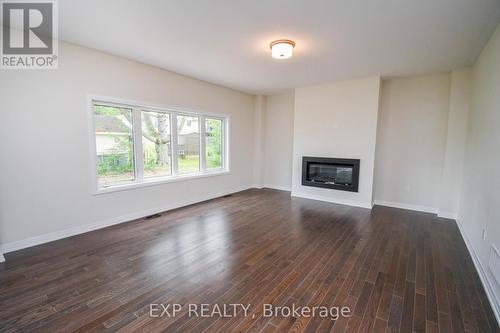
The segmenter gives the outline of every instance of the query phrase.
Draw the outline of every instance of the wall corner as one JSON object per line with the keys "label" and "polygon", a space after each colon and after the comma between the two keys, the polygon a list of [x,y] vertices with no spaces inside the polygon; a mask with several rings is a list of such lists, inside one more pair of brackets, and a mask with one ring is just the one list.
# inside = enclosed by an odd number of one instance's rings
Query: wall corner
{"label": "wall corner", "polygon": [[257,95],[254,99],[254,122],[253,127],[254,131],[253,152],[253,187],[259,188],[263,188],[263,180],[264,158],[263,160],[264,152],[264,115],[266,107],[266,96],[262,95]]}

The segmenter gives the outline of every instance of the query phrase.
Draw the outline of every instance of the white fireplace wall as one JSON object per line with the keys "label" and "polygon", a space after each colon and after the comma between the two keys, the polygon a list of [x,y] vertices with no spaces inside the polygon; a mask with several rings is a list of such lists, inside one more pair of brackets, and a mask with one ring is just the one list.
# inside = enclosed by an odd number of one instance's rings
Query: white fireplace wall
{"label": "white fireplace wall", "polygon": [[[357,157],[359,151],[370,151],[376,141],[375,160],[375,170],[371,179],[366,179],[365,164],[362,158],[360,191],[365,191],[361,186],[373,184],[373,201],[378,204],[438,213],[442,216],[454,218],[457,214],[464,152],[465,132],[470,101],[471,69],[461,69],[448,73],[402,78],[387,78],[380,82],[380,104],[376,100],[376,89],[358,89],[371,79],[357,80],[318,86],[297,88],[295,92],[267,96],[262,122],[264,140],[262,164],[263,186],[289,191],[294,183],[293,195],[363,206],[369,206],[369,195],[361,199],[362,195],[334,190],[305,187],[301,186],[301,155],[333,157]],[[366,128],[379,130],[376,139],[367,132]],[[351,147],[352,142],[354,150],[339,150],[339,147]],[[374,118],[378,108],[378,119]]]}
{"label": "white fireplace wall", "polygon": [[[292,173],[292,195],[295,196],[370,208],[372,204],[372,197],[378,112],[379,108],[380,84],[380,76],[362,79],[346,81],[323,85],[303,87],[295,89],[295,98]],[[356,158],[361,160],[360,168],[359,189],[358,193],[302,186],[301,182],[302,156],[349,158]]]}

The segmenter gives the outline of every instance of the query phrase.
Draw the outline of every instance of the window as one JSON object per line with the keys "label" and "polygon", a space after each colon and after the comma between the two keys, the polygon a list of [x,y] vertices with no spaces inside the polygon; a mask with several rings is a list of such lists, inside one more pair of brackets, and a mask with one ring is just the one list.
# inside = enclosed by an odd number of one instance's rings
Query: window
{"label": "window", "polygon": [[181,115],[177,115],[177,142],[178,164],[179,173],[185,173],[196,172],[200,170],[200,140],[199,121],[199,117]]}
{"label": "window", "polygon": [[223,130],[223,121],[220,119],[206,118],[205,123],[205,143],[206,165],[207,169],[218,169],[222,167],[222,150],[223,136],[222,138]]}
{"label": "window", "polygon": [[95,138],[96,142],[97,166],[98,183],[100,187],[105,187],[135,180],[134,155],[132,110],[129,108],[124,108],[95,104],[94,109]]}
{"label": "window", "polygon": [[97,186],[98,192],[106,192],[125,188],[141,186],[159,182],[166,182],[181,179],[208,175],[226,171],[225,138],[227,123],[226,118],[198,113],[178,111],[93,100],[92,107],[94,128]]}
{"label": "window", "polygon": [[164,176],[168,176],[172,174],[171,142],[170,119],[170,114],[165,112],[161,112],[141,111],[142,131],[142,139],[144,171],[144,178],[151,178]]}

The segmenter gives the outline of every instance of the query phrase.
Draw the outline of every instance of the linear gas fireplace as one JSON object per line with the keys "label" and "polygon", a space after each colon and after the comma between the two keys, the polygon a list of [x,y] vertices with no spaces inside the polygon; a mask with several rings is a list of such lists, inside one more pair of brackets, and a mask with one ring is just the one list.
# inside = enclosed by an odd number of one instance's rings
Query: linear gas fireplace
{"label": "linear gas fireplace", "polygon": [[303,157],[302,162],[302,185],[347,191],[358,192],[359,173],[360,159],[329,158],[319,157]]}

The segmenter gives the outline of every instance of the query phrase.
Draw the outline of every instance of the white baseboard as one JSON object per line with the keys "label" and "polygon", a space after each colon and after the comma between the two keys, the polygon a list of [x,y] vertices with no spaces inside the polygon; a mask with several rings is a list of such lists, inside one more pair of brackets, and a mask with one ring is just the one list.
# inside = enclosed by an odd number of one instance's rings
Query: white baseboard
{"label": "white baseboard", "polygon": [[374,205],[377,205],[390,207],[403,209],[416,211],[430,213],[435,214],[439,213],[438,212],[437,208],[425,206],[424,206],[402,203],[390,201],[378,200],[374,200]]}
{"label": "white baseboard", "polygon": [[457,219],[457,215],[456,213],[448,212],[443,212],[439,211],[437,214],[438,217],[443,218],[451,219],[455,220]]}
{"label": "white baseboard", "polygon": [[325,196],[317,195],[313,195],[305,193],[294,191],[292,191],[291,196],[293,197],[297,197],[321,201],[345,205],[358,207],[371,209],[372,207],[371,203],[367,202],[358,201],[333,198]]}
{"label": "white baseboard", "polygon": [[492,286],[494,282],[490,281],[487,274],[480,261],[462,225],[458,219],[455,219],[460,232],[464,240],[469,253],[472,259],[486,293],[491,306],[495,315],[498,324],[500,327],[500,303],[499,296],[496,295]]}
{"label": "white baseboard", "polygon": [[266,188],[274,189],[278,190],[291,192],[291,186],[271,185],[273,184],[264,184],[263,187]]}
{"label": "white baseboard", "polygon": [[265,187],[261,184],[253,184],[252,183],[251,188],[260,189],[264,188]]}
{"label": "white baseboard", "polygon": [[182,207],[204,201],[241,191],[251,188],[252,186],[248,185],[246,186],[241,186],[222,191],[188,200],[172,203],[150,209],[119,216],[106,220],[53,232],[0,245],[0,252],[6,253],[61,239],[111,226],[141,218],[151,215]]}
{"label": "white baseboard", "polygon": [[5,257],[4,256],[0,251],[0,263],[5,262]]}

